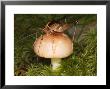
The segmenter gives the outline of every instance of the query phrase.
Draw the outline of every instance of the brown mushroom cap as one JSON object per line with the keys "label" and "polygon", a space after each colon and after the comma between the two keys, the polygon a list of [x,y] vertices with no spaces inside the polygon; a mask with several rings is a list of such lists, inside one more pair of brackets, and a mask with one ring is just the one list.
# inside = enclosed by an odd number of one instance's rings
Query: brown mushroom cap
{"label": "brown mushroom cap", "polygon": [[48,58],[64,58],[70,55],[73,51],[73,44],[69,37],[65,34],[63,33],[56,33],[52,34],[46,34],[42,36],[41,36],[37,39],[36,40],[34,43],[34,50],[37,55],[41,57]]}

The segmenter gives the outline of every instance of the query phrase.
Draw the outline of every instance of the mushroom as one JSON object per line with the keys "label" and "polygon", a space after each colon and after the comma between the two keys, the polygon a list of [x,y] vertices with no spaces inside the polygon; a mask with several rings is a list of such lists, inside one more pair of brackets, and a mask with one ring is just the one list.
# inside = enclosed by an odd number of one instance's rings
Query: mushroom
{"label": "mushroom", "polygon": [[49,34],[45,34],[42,36],[41,36],[35,40],[34,45],[34,50],[37,55],[41,57],[47,58],[51,58],[51,63],[53,71],[54,70],[58,69],[58,68],[61,64],[61,58],[63,58],[67,57],[72,54],[73,50],[73,44],[70,38],[65,34],[60,32],[56,32],[56,33]]}

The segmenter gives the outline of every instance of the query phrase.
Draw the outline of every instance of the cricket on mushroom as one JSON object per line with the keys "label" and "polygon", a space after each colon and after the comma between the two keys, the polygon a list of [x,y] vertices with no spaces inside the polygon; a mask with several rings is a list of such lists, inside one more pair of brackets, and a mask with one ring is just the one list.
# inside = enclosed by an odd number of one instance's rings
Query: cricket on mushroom
{"label": "cricket on mushroom", "polygon": [[97,75],[97,15],[95,14],[15,14],[14,17],[14,75],[17,76],[90,76]]}
{"label": "cricket on mushroom", "polygon": [[36,39],[33,46],[34,46],[34,51],[38,56],[46,58],[51,58],[52,71],[53,70],[57,70],[58,67],[60,67],[61,61],[61,59],[67,57],[73,53],[73,43],[71,39],[64,33],[64,30],[66,30],[70,28],[69,24],[61,24],[53,22],[51,22],[47,23],[47,24],[43,30],[45,33],[45,34],[40,36],[40,37]]}

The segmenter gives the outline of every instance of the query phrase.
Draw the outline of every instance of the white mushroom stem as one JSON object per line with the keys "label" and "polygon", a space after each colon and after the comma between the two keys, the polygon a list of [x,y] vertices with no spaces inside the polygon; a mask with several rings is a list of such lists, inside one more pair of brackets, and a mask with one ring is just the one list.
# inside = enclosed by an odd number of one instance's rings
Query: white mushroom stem
{"label": "white mushroom stem", "polygon": [[52,58],[51,61],[52,66],[52,70],[57,70],[58,66],[59,68],[61,64],[61,59],[59,58]]}

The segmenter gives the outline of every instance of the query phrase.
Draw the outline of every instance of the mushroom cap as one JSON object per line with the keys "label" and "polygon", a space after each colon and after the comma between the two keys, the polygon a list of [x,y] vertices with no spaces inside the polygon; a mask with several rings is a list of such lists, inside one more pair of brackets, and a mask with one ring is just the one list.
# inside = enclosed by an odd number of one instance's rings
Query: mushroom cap
{"label": "mushroom cap", "polygon": [[48,58],[64,58],[70,55],[71,53],[72,55],[73,49],[73,43],[67,35],[63,33],[55,33],[53,34],[45,34],[42,36],[41,36],[37,39],[36,40],[34,43],[34,50],[37,55],[41,57]]}

